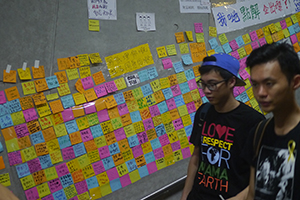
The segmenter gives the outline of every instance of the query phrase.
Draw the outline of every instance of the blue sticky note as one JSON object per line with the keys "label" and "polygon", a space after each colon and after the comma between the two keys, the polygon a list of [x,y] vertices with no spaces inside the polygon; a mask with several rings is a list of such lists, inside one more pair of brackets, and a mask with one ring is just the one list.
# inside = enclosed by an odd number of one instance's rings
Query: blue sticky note
{"label": "blue sticky note", "polygon": [[146,165],[143,166],[139,168],[138,169],[141,179],[142,178],[148,175],[149,175],[149,173]]}
{"label": "blue sticky note", "polygon": [[102,159],[103,165],[106,171],[114,167],[115,166],[114,161],[113,162],[112,156],[108,156],[110,157],[104,158]]}
{"label": "blue sticky note", "polygon": [[0,153],[4,151],[3,146],[0,140]]}
{"label": "blue sticky note", "polygon": [[177,108],[178,107],[184,105],[185,105],[184,99],[183,99],[182,95],[181,95],[174,97],[174,100]]}
{"label": "blue sticky note", "polygon": [[86,180],[87,185],[89,190],[93,188],[95,188],[99,186],[96,176],[92,176],[94,177],[91,177],[87,179]]}
{"label": "blue sticky note", "polygon": [[158,75],[156,68],[157,67],[153,67],[148,69],[147,70],[147,74],[148,72],[149,79],[154,79],[159,76]]}
{"label": "blue sticky note", "polygon": [[232,49],[229,43],[228,42],[224,44],[223,47],[224,50],[227,55],[229,53],[232,52]]}
{"label": "blue sticky note", "polygon": [[10,114],[6,114],[8,115],[1,116],[0,119],[0,125],[2,129],[5,128],[9,127],[14,125]]}
{"label": "blue sticky note", "polygon": [[151,146],[153,150],[161,147],[161,144],[158,138],[156,138],[150,141],[151,145]]}
{"label": "blue sticky note", "polygon": [[188,125],[190,126],[183,127],[185,128],[186,136],[189,137],[191,135],[193,127],[193,125]]}
{"label": "blue sticky note", "polygon": [[138,73],[139,79],[140,77],[140,82],[144,82],[148,80],[149,80],[149,78],[147,70],[141,70],[143,71],[139,71]]}
{"label": "blue sticky note", "polygon": [[194,123],[195,113],[197,112],[194,112],[190,114],[190,116],[192,123]]}
{"label": "blue sticky note", "polygon": [[126,162],[125,162],[129,172],[131,172],[137,169],[137,167],[135,159],[132,159],[130,160]]}
{"label": "blue sticky note", "polygon": [[241,99],[239,95],[234,98],[238,101],[241,101]]}
{"label": "blue sticky note", "polygon": [[49,154],[41,156],[37,157],[39,158],[42,169],[45,169],[50,167],[53,166],[51,159]]}
{"label": "blue sticky note", "polygon": [[77,125],[76,120],[70,120],[72,121],[65,122],[65,126],[68,133],[69,134],[73,133],[74,132],[79,131],[79,129]]}
{"label": "blue sticky note", "polygon": [[150,152],[144,155],[147,165],[148,164],[155,161],[155,157],[153,151]]}
{"label": "blue sticky note", "polygon": [[93,138],[97,138],[98,137],[103,136],[103,132],[100,124],[90,127],[91,132],[93,136]]}
{"label": "blue sticky note", "polygon": [[10,112],[9,108],[6,104],[6,103],[2,105],[0,103],[0,116],[4,116],[5,115],[10,114]]}
{"label": "blue sticky note", "polygon": [[173,63],[173,67],[176,73],[179,73],[184,71],[184,69],[181,61]]}
{"label": "blue sticky note", "polygon": [[128,139],[128,143],[130,147],[131,148],[135,146],[139,145],[139,141],[137,135],[134,135],[127,138]]}
{"label": "blue sticky note", "polygon": [[27,163],[26,162],[22,164],[16,166],[16,170],[19,178],[22,178],[26,176],[30,175],[30,171]]}
{"label": "blue sticky note", "polygon": [[209,40],[209,43],[211,47],[211,49],[215,49],[218,45],[218,43],[216,39],[217,38],[213,38]]}
{"label": "blue sticky note", "polygon": [[146,84],[142,86],[141,87],[142,92],[144,96],[147,96],[153,94],[152,88],[151,87],[149,83],[147,84]]}
{"label": "blue sticky note", "polygon": [[298,23],[294,23],[296,24],[293,24],[294,29],[296,33],[300,32],[300,28]]}
{"label": "blue sticky note", "polygon": [[201,98],[203,103],[203,104],[209,102],[209,101],[206,96],[205,96]]}
{"label": "blue sticky note", "polygon": [[45,78],[49,89],[51,89],[56,88],[60,86],[56,76],[55,74],[54,76],[50,76]]}
{"label": "blue sticky note", "polygon": [[244,45],[244,41],[242,37],[243,36],[239,36],[236,38],[235,39],[239,47],[243,46]]}
{"label": "blue sticky note", "polygon": [[125,103],[125,99],[123,93],[118,93],[113,95],[118,105]]}
{"label": "blue sticky note", "polygon": [[250,100],[249,99],[249,98],[245,90],[244,92],[239,95],[242,102],[245,103]]}
{"label": "blue sticky note", "polygon": [[185,75],[188,81],[194,79],[195,79],[195,77],[193,69],[192,68],[184,71],[185,73]]}
{"label": "blue sticky note", "polygon": [[158,104],[157,105],[160,112],[162,114],[168,111],[168,107],[167,106],[166,101],[163,101]]}
{"label": "blue sticky note", "polygon": [[67,198],[65,194],[63,189],[58,191],[53,193],[52,195],[54,199],[55,200],[67,200]]}
{"label": "blue sticky note", "polygon": [[222,46],[219,46],[214,49],[216,53],[224,53]]}
{"label": "blue sticky note", "polygon": [[30,135],[31,140],[34,145],[45,142],[44,135],[43,137],[42,131],[39,131]]}
{"label": "blue sticky note", "polygon": [[165,88],[167,89],[163,89],[162,91],[166,100],[167,100],[173,97],[173,94],[171,88]]}
{"label": "blue sticky note", "polygon": [[133,123],[137,122],[142,120],[140,114],[140,112],[138,111],[133,111],[135,112],[131,112],[130,115],[132,122]]}
{"label": "blue sticky note", "polygon": [[57,139],[59,143],[60,148],[63,149],[67,147],[70,147],[72,145],[70,140],[69,135],[66,135],[58,138]]}
{"label": "blue sticky note", "polygon": [[163,124],[160,124],[156,126],[155,129],[157,136],[159,137],[165,134],[166,134],[166,132],[165,128]]}
{"label": "blue sticky note", "polygon": [[65,188],[73,184],[73,180],[71,174],[67,174],[63,176],[62,176],[59,178],[63,187],[64,188]]}
{"label": "blue sticky note", "polygon": [[291,35],[295,34],[294,26],[290,26],[289,28],[288,26],[288,30],[290,34]]}
{"label": "blue sticky note", "polygon": [[85,147],[83,143],[80,143],[73,146],[73,148],[74,152],[76,157],[78,157],[84,154],[86,154],[86,152]]}
{"label": "blue sticky note", "polygon": [[193,64],[193,62],[191,56],[188,54],[184,54],[186,55],[182,55],[181,57],[184,64],[185,65],[189,65]]}
{"label": "blue sticky note", "polygon": [[115,143],[114,143],[110,145],[108,145],[109,150],[110,154],[110,155],[114,155],[120,153],[120,150],[117,142]]}
{"label": "blue sticky note", "polygon": [[14,99],[16,100],[9,101],[5,103],[8,108],[10,113],[12,113],[22,111],[22,110],[19,99]]}
{"label": "blue sticky note", "polygon": [[65,95],[67,96],[62,96],[61,99],[62,104],[63,104],[64,109],[65,109],[75,106],[75,105],[72,95]]}
{"label": "blue sticky note", "polygon": [[119,178],[112,180],[109,182],[110,184],[111,189],[113,192],[117,190],[122,188],[122,186]]}

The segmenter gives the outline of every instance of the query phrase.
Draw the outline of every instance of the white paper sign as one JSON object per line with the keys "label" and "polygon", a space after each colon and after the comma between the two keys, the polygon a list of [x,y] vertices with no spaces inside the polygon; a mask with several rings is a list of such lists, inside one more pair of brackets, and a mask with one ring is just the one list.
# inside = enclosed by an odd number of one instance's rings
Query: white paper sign
{"label": "white paper sign", "polygon": [[140,83],[140,80],[138,74],[133,74],[131,75],[130,75],[126,77],[125,78],[126,82],[129,88],[130,87],[134,85],[136,85]]}
{"label": "white paper sign", "polygon": [[155,21],[155,14],[153,13],[136,13],[136,18],[137,30],[140,31],[154,31],[156,30]]}
{"label": "white paper sign", "polygon": [[180,13],[211,13],[211,5],[209,1],[210,0],[179,0],[180,6]]}
{"label": "white paper sign", "polygon": [[89,19],[95,19],[112,20],[117,20],[117,15],[116,0],[87,0],[88,8]]}

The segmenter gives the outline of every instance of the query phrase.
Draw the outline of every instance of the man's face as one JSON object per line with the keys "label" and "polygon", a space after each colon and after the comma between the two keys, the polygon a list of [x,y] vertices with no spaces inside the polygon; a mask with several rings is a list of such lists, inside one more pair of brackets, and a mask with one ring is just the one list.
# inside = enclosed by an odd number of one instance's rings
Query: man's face
{"label": "man's face", "polygon": [[282,109],[287,102],[287,100],[290,100],[293,96],[294,91],[292,85],[288,81],[286,76],[282,72],[278,60],[269,62],[253,66],[251,69],[251,79],[253,88],[253,92],[256,99],[261,106],[262,109],[266,112],[273,112]]}

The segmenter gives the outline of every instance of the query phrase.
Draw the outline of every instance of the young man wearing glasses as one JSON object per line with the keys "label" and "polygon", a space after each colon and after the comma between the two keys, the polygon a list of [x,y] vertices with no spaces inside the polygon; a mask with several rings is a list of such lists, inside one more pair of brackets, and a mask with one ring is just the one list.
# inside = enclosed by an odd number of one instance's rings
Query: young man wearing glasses
{"label": "young man wearing glasses", "polygon": [[202,65],[199,69],[201,77],[198,83],[209,101],[211,106],[209,107],[204,119],[200,119],[201,111],[207,105],[203,104],[197,111],[195,117],[193,130],[190,140],[195,146],[194,151],[190,159],[187,177],[181,200],[194,200],[198,199],[202,200],[227,199],[241,199],[247,195],[250,169],[248,164],[241,157],[242,150],[247,138],[249,130],[253,127],[260,121],[264,119],[263,115],[243,103],[236,100],[233,94],[233,88],[236,86],[245,86],[245,82],[238,77],[238,73],[240,66],[238,60],[231,56],[226,54],[215,54],[204,59]]}

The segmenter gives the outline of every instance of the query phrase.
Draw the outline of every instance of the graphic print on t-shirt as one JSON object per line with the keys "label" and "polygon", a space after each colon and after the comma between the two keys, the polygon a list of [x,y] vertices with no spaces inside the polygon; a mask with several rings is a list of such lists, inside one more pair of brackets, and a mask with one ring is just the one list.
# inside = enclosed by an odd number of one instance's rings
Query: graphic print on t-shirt
{"label": "graphic print on t-shirt", "polygon": [[215,123],[207,124],[204,122],[202,131],[201,135],[202,139],[201,150],[201,158],[197,176],[198,176],[199,184],[207,188],[220,192],[228,192],[228,175],[227,171],[230,169],[229,162],[231,155],[230,151],[232,147],[235,129],[230,127],[220,125]]}
{"label": "graphic print on t-shirt", "polygon": [[296,150],[294,152],[294,148],[285,149],[273,148],[265,146],[262,146],[258,160],[256,169],[257,169],[256,173],[255,196],[257,200],[266,199],[286,200],[290,200],[294,197],[292,197],[294,186],[294,170],[295,166]]}

